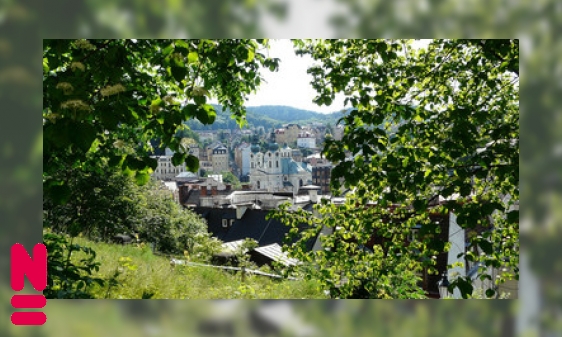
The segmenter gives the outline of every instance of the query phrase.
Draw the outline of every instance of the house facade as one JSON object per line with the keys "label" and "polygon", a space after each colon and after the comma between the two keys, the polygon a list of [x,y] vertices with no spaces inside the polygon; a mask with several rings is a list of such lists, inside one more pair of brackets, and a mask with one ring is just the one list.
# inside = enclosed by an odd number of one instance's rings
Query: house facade
{"label": "house facade", "polygon": [[250,172],[250,161],[251,149],[251,145],[247,143],[243,143],[235,149],[235,160],[236,164],[240,170],[241,175],[244,176],[249,174]]}
{"label": "house facade", "polygon": [[174,179],[177,175],[181,173],[186,172],[186,167],[185,163],[180,164],[182,165],[174,166],[171,161],[172,155],[166,155],[164,156],[153,156],[151,157],[157,159],[157,167],[155,171],[151,175],[153,179],[165,181],[169,181]]}
{"label": "house facade", "polygon": [[229,171],[229,155],[228,150],[224,145],[219,145],[212,149],[211,161],[212,163],[213,172],[218,173],[226,171]]}
{"label": "house facade", "polygon": [[306,131],[298,134],[297,143],[297,147],[302,148],[306,148],[311,149],[316,148],[316,136],[312,133],[308,131]]}
{"label": "house facade", "polygon": [[250,161],[250,184],[253,190],[276,191],[284,191],[297,193],[299,187],[306,185],[312,182],[312,167],[308,164],[301,162],[296,162],[292,157],[292,149],[287,146],[280,149],[277,143],[271,142],[266,152],[260,152],[260,148],[257,144],[253,144],[251,148]]}

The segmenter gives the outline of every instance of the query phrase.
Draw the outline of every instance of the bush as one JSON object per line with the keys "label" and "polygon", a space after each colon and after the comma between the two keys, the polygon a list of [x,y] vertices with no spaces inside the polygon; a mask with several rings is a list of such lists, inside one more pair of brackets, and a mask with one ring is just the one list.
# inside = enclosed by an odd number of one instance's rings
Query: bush
{"label": "bush", "polygon": [[[91,276],[93,272],[99,272],[100,262],[95,262],[96,256],[95,251],[87,247],[72,243],[72,239],[69,240],[67,236],[59,235],[44,231],[43,240],[48,252],[47,265],[48,271],[47,286],[43,293],[46,298],[51,299],[87,299],[94,298],[91,292],[93,286],[98,285],[103,287],[106,282],[102,279]],[[76,252],[81,252],[83,256],[76,264],[72,260],[72,255]]]}

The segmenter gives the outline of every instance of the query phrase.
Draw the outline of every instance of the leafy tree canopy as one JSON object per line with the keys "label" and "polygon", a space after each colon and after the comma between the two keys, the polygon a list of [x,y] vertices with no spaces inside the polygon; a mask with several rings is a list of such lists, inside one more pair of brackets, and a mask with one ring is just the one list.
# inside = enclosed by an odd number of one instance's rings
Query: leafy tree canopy
{"label": "leafy tree canopy", "polygon": [[[310,254],[297,247],[288,248],[295,257],[319,263],[318,275],[329,287],[344,283],[339,291],[344,296],[351,296],[359,287],[371,297],[417,297],[416,275],[408,271],[426,270],[436,273],[436,261],[450,249],[447,237],[443,237],[432,213],[444,215],[451,211],[456,214],[458,224],[467,231],[468,253],[459,253],[467,262],[480,263],[479,278],[492,279],[488,267],[503,268],[508,271],[493,281],[497,284],[511,278],[518,278],[519,246],[519,91],[519,45],[517,40],[434,40],[426,48],[413,48],[412,41],[390,40],[294,40],[298,54],[311,56],[317,63],[307,70],[314,77],[311,83],[317,92],[316,103],[330,105],[338,93],[344,93],[346,102],[356,109],[343,118],[345,129],[342,141],[327,140],[324,150],[326,158],[338,164],[331,175],[334,193],[340,190],[342,178],[345,188],[352,191],[343,205],[327,204],[317,208],[322,218],[313,220],[303,212],[287,213],[285,209],[274,215],[289,224],[308,223],[313,228],[302,241],[317,234],[323,226],[334,231],[325,237],[325,250]],[[451,289],[457,287],[465,298],[472,293],[471,280],[460,276],[452,282]],[[420,239],[407,246],[405,238],[415,225],[421,225]],[[375,243],[372,250],[360,248],[372,239],[373,233],[382,240]],[[352,152],[352,160],[346,160],[346,152]],[[486,295],[493,296],[495,290],[490,288]]]}
{"label": "leafy tree canopy", "polygon": [[261,81],[260,74],[262,67],[273,71],[277,69],[279,60],[269,58],[263,53],[269,44],[266,40],[45,40],[43,49],[44,193],[49,194],[56,200],[63,201],[70,195],[70,189],[57,173],[64,167],[95,166],[99,163],[121,168],[142,184],[148,181],[150,173],[158,164],[148,156],[150,139],[160,139],[162,146],[175,150],[174,164],[184,161],[192,172],[198,169],[197,157],[188,155],[181,145],[181,137],[175,137],[185,126],[182,121],[196,119],[205,124],[213,124],[217,111],[206,101],[213,96],[224,108],[228,108],[239,125],[245,125],[244,101],[247,95],[256,90]]}
{"label": "leafy tree canopy", "polygon": [[[345,128],[342,140],[327,139],[324,150],[325,157],[337,164],[332,174],[333,191],[340,191],[341,180],[350,191],[343,205],[325,204],[316,208],[321,217],[315,219],[301,212],[289,213],[284,209],[276,215],[288,224],[309,223],[312,229],[303,239],[325,228],[334,230],[325,240],[327,249],[310,256],[296,246],[291,249],[293,256],[319,264],[318,275],[327,286],[344,285],[337,291],[344,297],[363,292],[361,296],[403,298],[420,296],[417,271],[424,269],[435,273],[436,260],[451,248],[430,215],[454,211],[459,225],[468,232],[467,261],[481,264],[480,279],[491,278],[487,267],[506,268],[496,282],[518,277],[519,239],[518,211],[519,189],[519,45],[517,40],[435,40],[424,48],[415,48],[408,40],[294,40],[297,54],[310,55],[316,62],[308,71],[313,77],[311,84],[318,94],[314,101],[318,104],[331,105],[337,93],[343,93],[353,110],[342,119]],[[245,125],[244,98],[260,85],[260,69],[277,70],[279,60],[267,58],[262,51],[267,45],[267,40],[45,40],[43,50],[44,192],[54,203],[67,201],[71,194],[64,172],[76,169],[101,173],[104,166],[120,168],[141,184],[146,183],[157,162],[149,157],[148,140],[159,139],[163,145],[177,152],[173,159],[175,165],[184,161],[193,172],[198,168],[197,158],[187,155],[178,135],[185,126],[182,121],[196,119],[205,124],[212,124],[217,117],[216,109],[206,101],[212,96],[231,113],[239,125]],[[421,225],[420,239],[408,246],[404,245],[404,239],[415,225]],[[468,278],[457,278],[452,283],[467,297],[472,291]],[[384,240],[365,247],[374,233]],[[346,161],[346,152],[354,156]]]}

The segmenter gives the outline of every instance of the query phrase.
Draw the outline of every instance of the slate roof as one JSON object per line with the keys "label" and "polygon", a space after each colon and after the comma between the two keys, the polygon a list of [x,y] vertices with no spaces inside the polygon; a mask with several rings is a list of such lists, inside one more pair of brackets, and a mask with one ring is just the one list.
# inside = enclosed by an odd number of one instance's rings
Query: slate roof
{"label": "slate roof", "polygon": [[298,260],[293,258],[289,258],[286,253],[282,251],[282,247],[279,244],[275,243],[273,244],[256,248],[254,250],[259,253],[274,261],[279,262],[286,266],[295,266],[300,263]]}
{"label": "slate roof", "polygon": [[305,163],[300,162],[296,162],[291,158],[282,158],[281,160],[282,170],[282,174],[286,175],[290,175],[297,174],[305,172],[312,172],[311,166]]}
{"label": "slate roof", "polygon": [[[229,228],[222,227],[222,218],[231,219],[235,219],[236,215],[236,210],[234,209],[206,208],[208,207],[197,207],[192,210],[202,216],[207,222],[208,228],[208,232],[212,234],[212,236],[226,242],[224,239],[225,235],[229,232]],[[234,239],[229,241],[235,241]]]}
{"label": "slate roof", "polygon": [[191,189],[189,192],[189,194],[187,200],[183,203],[185,204],[198,205],[200,201],[200,194],[201,196],[200,190],[196,189]]}
{"label": "slate roof", "polygon": [[[247,209],[242,218],[235,220],[231,227],[225,228],[222,227],[222,219],[236,219],[236,209],[228,209],[197,207],[193,210],[199,214],[207,221],[208,227],[208,232],[225,243],[232,242],[249,238],[256,240],[260,247],[275,244],[284,245],[284,239],[290,228],[277,220],[274,219],[266,220],[266,216],[269,212],[268,210],[254,209]],[[306,248],[311,250],[314,244],[315,238],[307,242]]]}

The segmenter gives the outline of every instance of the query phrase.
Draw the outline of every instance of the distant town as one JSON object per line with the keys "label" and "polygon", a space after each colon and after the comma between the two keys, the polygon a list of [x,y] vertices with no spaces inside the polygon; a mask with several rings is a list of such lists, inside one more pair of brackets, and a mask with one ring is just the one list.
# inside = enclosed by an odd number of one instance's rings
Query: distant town
{"label": "distant town", "polygon": [[[317,189],[320,194],[329,195],[332,163],[325,159],[321,152],[325,139],[330,136],[339,141],[343,134],[343,127],[339,125],[329,128],[324,124],[316,122],[306,125],[292,123],[286,124],[279,128],[268,130],[261,126],[251,129],[196,131],[200,142],[192,141],[189,145],[189,153],[199,159],[199,172],[188,172],[185,164],[174,166],[171,159],[174,153],[168,149],[152,157],[158,159],[158,165],[152,175],[153,179],[164,181],[167,187],[174,193],[174,197],[180,204],[191,207],[208,206],[221,203],[219,199],[231,194],[234,190],[264,192],[272,194],[280,194],[294,198],[301,194],[303,187]],[[208,197],[215,200],[209,204]]]}

